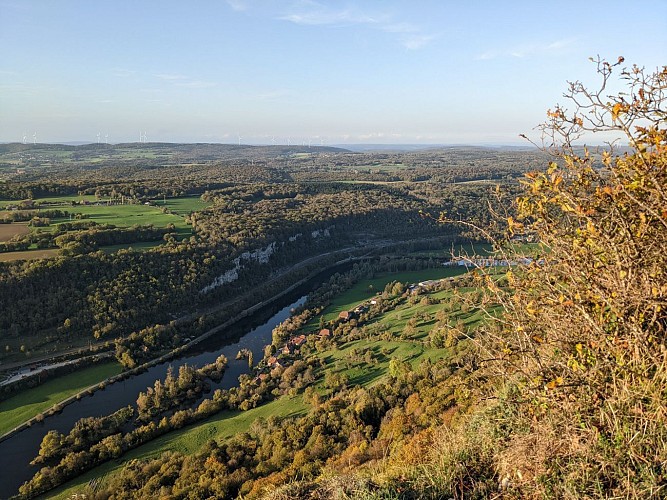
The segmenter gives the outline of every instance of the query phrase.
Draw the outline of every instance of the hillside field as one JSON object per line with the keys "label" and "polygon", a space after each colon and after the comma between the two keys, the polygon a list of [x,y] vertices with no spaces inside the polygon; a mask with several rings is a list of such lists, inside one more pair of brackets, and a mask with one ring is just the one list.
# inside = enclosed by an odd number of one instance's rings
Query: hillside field
{"label": "hillside field", "polygon": [[[436,322],[432,320],[419,321],[415,332],[409,336],[402,334],[405,323],[414,316],[421,317],[435,312],[441,305],[437,304],[425,305],[419,303],[411,304],[406,297],[396,308],[381,314],[365,325],[371,329],[379,327],[387,331],[391,339],[379,341],[369,338],[349,341],[342,344],[306,355],[303,360],[317,359],[323,368],[318,369],[313,387],[321,396],[331,393],[325,382],[327,375],[335,373],[346,377],[350,386],[369,387],[387,376],[391,359],[398,359],[416,367],[425,359],[432,361],[457,355],[465,346],[465,340],[452,348],[436,348],[429,345],[427,337]],[[86,473],[51,493],[52,498],[65,499],[78,492],[88,484],[102,484],[130,461],[157,457],[169,451],[191,454],[198,452],[211,439],[221,442],[238,433],[247,431],[257,419],[278,416],[284,418],[304,415],[311,407],[311,403],[301,393],[294,395],[286,395],[245,412],[235,411],[221,412],[200,423],[169,433],[131,451],[119,459],[104,464]],[[362,291],[370,284],[381,286],[395,280],[407,281],[411,278],[421,280],[452,275],[439,268],[415,272],[391,273],[362,282],[336,299],[337,303],[357,303],[358,298],[367,296]],[[450,315],[451,321],[460,320],[472,331],[483,318],[476,309],[464,312],[459,309]],[[457,301],[453,289],[423,294],[420,298],[429,297],[435,302]],[[361,358],[361,352],[371,351],[373,360],[369,364]],[[473,292],[473,288],[460,288],[459,293]]]}

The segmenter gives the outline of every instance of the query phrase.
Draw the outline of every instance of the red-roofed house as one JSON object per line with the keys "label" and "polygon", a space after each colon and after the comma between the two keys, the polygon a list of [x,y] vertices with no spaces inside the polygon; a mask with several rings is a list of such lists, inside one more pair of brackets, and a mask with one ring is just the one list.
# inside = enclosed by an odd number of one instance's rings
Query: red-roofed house
{"label": "red-roofed house", "polygon": [[340,320],[347,321],[351,319],[352,317],[352,313],[349,311],[342,311],[339,315],[338,317]]}
{"label": "red-roofed house", "polygon": [[306,342],[306,336],[303,334],[302,334],[292,339],[293,344],[296,346],[300,346]]}

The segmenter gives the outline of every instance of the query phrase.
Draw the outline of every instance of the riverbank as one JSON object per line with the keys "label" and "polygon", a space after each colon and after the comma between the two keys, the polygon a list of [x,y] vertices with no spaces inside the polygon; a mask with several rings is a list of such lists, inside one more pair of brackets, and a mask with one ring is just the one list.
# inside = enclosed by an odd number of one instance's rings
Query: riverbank
{"label": "riverbank", "polygon": [[[244,412],[222,411],[200,422],[169,433],[130,451],[117,460],[105,463],[50,492],[53,498],[71,498],[75,494],[90,495],[109,487],[126,464],[139,460],[160,460],[171,452],[194,456],[213,440],[220,444],[241,432],[255,432],[267,422],[258,423],[257,419],[271,417],[278,420],[288,417],[299,418],[307,414],[341,388],[332,381],[338,377],[343,385],[362,391],[370,390],[391,372],[392,363],[401,362],[415,370],[423,363],[434,364],[440,359],[454,359],[460,355],[465,340],[451,341],[451,345],[433,345],[431,332],[440,328],[434,315],[443,305],[458,303],[458,293],[471,293],[475,289],[463,287],[445,287],[445,283],[459,278],[451,276],[437,281],[436,290],[424,289],[418,301],[412,301],[407,284],[402,287],[406,291],[401,298],[393,297],[394,303],[381,312],[377,311],[357,325],[360,331],[344,333],[345,326],[329,340],[311,342],[301,355],[298,351],[280,358],[286,368],[295,363],[313,367],[313,377],[309,383],[310,388],[297,387],[280,397]],[[435,268],[425,271],[387,273],[380,277],[365,279],[341,295],[357,296],[373,284],[377,288],[383,288],[397,277],[419,280],[427,277],[436,279],[443,269]],[[449,319],[473,330],[483,318],[477,309],[466,310],[456,307]],[[408,335],[407,323],[413,321],[415,326]],[[449,276],[460,270],[447,269]],[[404,283],[418,283],[406,279]]]}
{"label": "riverbank", "polygon": [[121,366],[116,362],[111,362],[90,367],[48,381],[33,389],[15,395],[4,401],[0,402],[0,431],[3,435],[0,441],[13,430],[18,429],[21,425],[46,412],[68,398],[97,385],[100,379],[106,380],[121,373]]}
{"label": "riverbank", "polygon": [[[322,268],[318,268],[272,297],[255,304],[179,347],[163,355],[153,359],[139,366],[107,378],[92,385],[85,386],[65,399],[55,402],[51,406],[41,407],[39,411],[30,418],[4,432],[0,437],[0,442],[4,441],[36,423],[41,422],[84,396],[89,395],[110,385],[146,371],[150,368],[175,358],[181,355],[198,344],[215,335],[234,324],[287,295],[313,278],[319,273],[359,258],[348,257]],[[349,253],[349,249],[345,249],[310,258],[291,268],[291,273],[300,270],[303,266],[308,265],[340,253]],[[218,306],[218,308],[231,305],[256,292],[254,290],[241,297]],[[285,277],[289,272],[276,275],[269,283]],[[30,393],[42,386],[30,390],[25,396],[30,397]],[[16,418],[8,420],[15,424]],[[44,391],[39,391],[34,394],[40,394]]]}

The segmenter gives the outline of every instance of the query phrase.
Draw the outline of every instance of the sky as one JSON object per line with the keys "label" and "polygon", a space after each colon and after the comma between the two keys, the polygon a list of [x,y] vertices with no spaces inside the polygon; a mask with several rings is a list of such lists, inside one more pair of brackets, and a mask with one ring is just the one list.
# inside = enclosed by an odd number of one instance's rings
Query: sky
{"label": "sky", "polygon": [[138,141],[141,135],[155,142],[210,142],[256,144],[525,144],[518,134],[536,135],[535,126],[546,119],[546,110],[561,102],[569,80],[580,80],[591,87],[597,82],[594,66],[587,58],[599,55],[613,61],[622,54],[627,62],[652,70],[667,64],[667,0],[620,1],[374,0],[361,1],[287,0],[140,0],[0,0],[0,142],[40,142],[97,141],[113,143]]}

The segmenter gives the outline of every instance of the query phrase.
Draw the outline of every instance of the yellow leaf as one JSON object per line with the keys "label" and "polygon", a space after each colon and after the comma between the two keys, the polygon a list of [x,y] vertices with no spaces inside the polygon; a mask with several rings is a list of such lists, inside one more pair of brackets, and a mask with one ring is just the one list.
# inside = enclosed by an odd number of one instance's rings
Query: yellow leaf
{"label": "yellow leaf", "polygon": [[616,120],[618,119],[618,115],[621,111],[621,104],[622,103],[618,102],[611,108],[611,119],[615,121]]}

